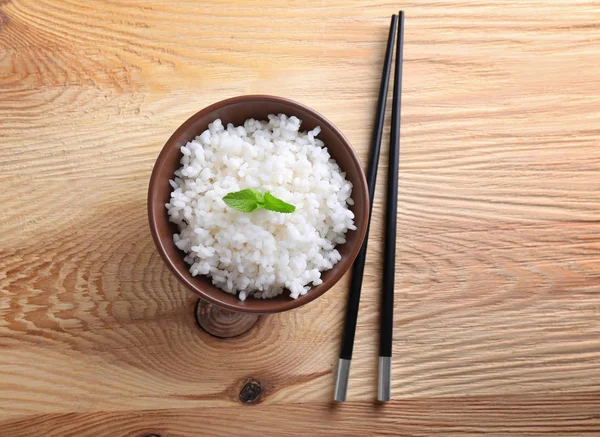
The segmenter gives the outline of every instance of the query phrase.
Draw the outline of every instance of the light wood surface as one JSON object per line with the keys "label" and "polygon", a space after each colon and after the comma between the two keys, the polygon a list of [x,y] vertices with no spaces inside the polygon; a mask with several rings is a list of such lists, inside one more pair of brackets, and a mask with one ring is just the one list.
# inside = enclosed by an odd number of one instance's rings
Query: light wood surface
{"label": "light wood surface", "polygon": [[[0,428],[0,437],[140,436],[329,435],[474,436],[600,435],[600,3],[592,1],[467,2],[267,1],[45,0],[1,0],[0,5]],[[348,277],[320,299],[298,310],[263,318],[249,334],[230,340],[213,339],[196,327],[193,300],[166,269],[153,246],[146,220],[146,189],[153,162],[168,136],[191,114],[217,100],[246,93],[268,93],[295,99],[322,112],[348,136],[365,165],[389,18],[401,6],[406,12],[406,28],[392,404],[376,406],[377,329],[387,144],[383,153],[347,404],[332,406],[333,374],[339,348]],[[249,393],[256,405],[242,404],[239,392]]]}

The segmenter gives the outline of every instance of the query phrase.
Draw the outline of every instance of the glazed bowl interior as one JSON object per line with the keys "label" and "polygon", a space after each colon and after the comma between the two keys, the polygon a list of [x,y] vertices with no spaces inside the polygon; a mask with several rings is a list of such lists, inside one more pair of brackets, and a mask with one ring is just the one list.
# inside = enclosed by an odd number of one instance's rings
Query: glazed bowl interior
{"label": "glazed bowl interior", "polygon": [[[148,211],[150,227],[154,241],[161,256],[169,268],[186,287],[203,299],[234,311],[258,313],[272,313],[284,311],[301,306],[319,297],[333,286],[350,267],[360,248],[366,233],[369,210],[368,202],[368,190],[363,170],[350,144],[334,125],[314,110],[293,101],[278,97],[257,95],[236,97],[216,103],[195,114],[176,130],[164,146],[155,164],[151,177],[148,196]],[[242,302],[236,296],[223,291],[212,284],[210,278],[203,276],[192,277],[189,271],[189,265],[184,262],[184,253],[177,248],[173,241],[173,234],[178,232],[177,226],[169,221],[165,203],[169,203],[171,190],[169,179],[173,179],[173,172],[180,167],[181,152],[179,148],[207,129],[209,124],[219,117],[225,126],[228,122],[238,126],[250,118],[265,120],[268,114],[296,115],[302,122],[301,130],[310,130],[317,126],[321,127],[320,138],[353,185],[352,196],[354,204],[351,208],[355,215],[356,231],[348,231],[346,243],[336,246],[342,258],[332,269],[322,273],[323,284],[313,287],[308,293],[296,299],[290,298],[287,291],[277,297],[269,299],[257,299],[250,297]]]}

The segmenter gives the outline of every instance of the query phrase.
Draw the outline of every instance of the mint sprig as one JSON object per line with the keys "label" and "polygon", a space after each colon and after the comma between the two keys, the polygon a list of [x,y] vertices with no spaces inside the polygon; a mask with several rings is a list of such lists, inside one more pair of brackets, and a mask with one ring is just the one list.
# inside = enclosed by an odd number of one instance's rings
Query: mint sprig
{"label": "mint sprig", "polygon": [[259,208],[282,213],[291,213],[295,211],[296,207],[274,196],[268,191],[264,195],[259,191],[252,189],[245,189],[243,190],[229,193],[223,197],[223,201],[231,208],[244,212],[251,212]]}

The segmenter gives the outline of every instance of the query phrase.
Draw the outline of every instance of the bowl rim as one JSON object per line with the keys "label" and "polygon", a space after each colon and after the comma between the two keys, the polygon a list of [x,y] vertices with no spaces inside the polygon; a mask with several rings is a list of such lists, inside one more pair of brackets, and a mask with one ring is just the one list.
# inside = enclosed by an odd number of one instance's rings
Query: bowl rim
{"label": "bowl rim", "polygon": [[[155,245],[163,261],[171,272],[187,290],[192,292],[202,299],[220,307],[236,312],[263,314],[279,313],[300,307],[313,301],[332,288],[352,266],[366,238],[370,220],[370,204],[368,187],[364,171],[359,159],[349,141],[335,125],[319,112],[303,104],[287,98],[262,94],[249,94],[229,98],[216,102],[202,109],[194,114],[178,127],[165,143],[155,161],[149,181],[147,200],[147,209],[150,231]],[[358,178],[363,188],[362,193],[365,214],[365,218],[356,230],[360,244],[356,244],[345,257],[348,267],[344,269],[336,269],[328,279],[330,285],[315,292],[310,292],[297,298],[277,302],[277,309],[262,312],[260,308],[243,307],[220,300],[199,288],[180,272],[168,255],[157,229],[156,202],[152,196],[159,181],[158,175],[161,164],[165,162],[165,158],[175,142],[185,135],[189,125],[209,113],[232,104],[241,102],[269,102],[283,104],[309,113],[319,120],[319,126],[326,125],[344,146],[355,166],[359,169]]]}

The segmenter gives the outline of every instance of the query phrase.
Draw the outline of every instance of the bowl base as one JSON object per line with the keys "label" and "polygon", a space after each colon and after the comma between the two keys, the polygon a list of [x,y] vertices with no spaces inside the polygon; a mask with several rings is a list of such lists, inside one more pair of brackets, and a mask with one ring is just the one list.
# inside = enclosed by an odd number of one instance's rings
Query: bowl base
{"label": "bowl base", "polygon": [[247,332],[256,324],[260,316],[255,314],[238,312],[225,309],[201,299],[198,299],[195,312],[196,319],[200,327],[212,336],[220,338],[230,338],[238,336]]}

